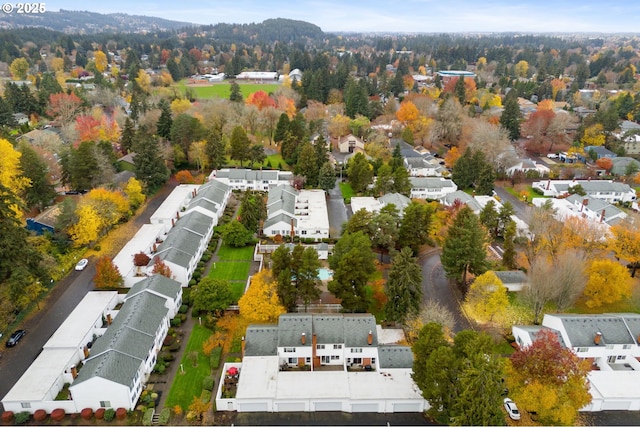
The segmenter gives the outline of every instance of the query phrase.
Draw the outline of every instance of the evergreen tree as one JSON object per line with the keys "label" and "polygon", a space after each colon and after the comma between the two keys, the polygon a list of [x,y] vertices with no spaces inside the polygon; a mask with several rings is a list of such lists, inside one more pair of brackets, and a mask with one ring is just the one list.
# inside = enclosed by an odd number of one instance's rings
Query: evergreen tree
{"label": "evergreen tree", "polygon": [[356,233],[345,233],[335,245],[333,254],[329,257],[329,265],[334,270],[333,280],[329,283],[328,288],[341,302],[343,309],[348,312],[366,312],[368,307],[366,290],[366,286],[371,275],[375,271],[374,256],[371,250],[371,243],[368,237],[360,231]]}
{"label": "evergreen tree", "polygon": [[422,300],[422,269],[417,263],[410,248],[405,247],[394,256],[386,285],[386,292],[388,300],[385,306],[385,315],[387,320],[397,322],[403,325],[408,317],[418,314]]}
{"label": "evergreen tree", "polygon": [[288,130],[290,121],[286,113],[282,113],[279,118],[275,131],[274,136],[274,140],[277,144],[283,141]]}
{"label": "evergreen tree", "polygon": [[517,101],[517,95],[515,90],[511,90],[507,95],[505,100],[504,109],[500,119],[500,123],[503,128],[507,130],[510,139],[513,141],[517,140],[520,136],[520,124],[522,116],[519,105]]}
{"label": "evergreen tree", "polygon": [[505,268],[512,269],[516,267],[516,254],[515,249],[516,229],[516,222],[512,220],[508,222],[505,228],[504,239],[503,247],[504,251],[502,255],[502,262]]}
{"label": "evergreen tree", "polygon": [[465,105],[466,103],[466,94],[464,78],[463,76],[460,76],[456,81],[454,88],[454,93],[461,105]]}
{"label": "evergreen tree", "polygon": [[40,211],[44,210],[55,198],[57,194],[54,186],[49,179],[48,170],[48,166],[45,161],[41,158],[31,146],[23,142],[19,147],[21,153],[20,162],[20,167],[24,177],[30,179],[31,185],[25,188],[23,197],[26,203],[29,208],[35,207]]}
{"label": "evergreen tree", "polygon": [[306,184],[310,187],[314,188],[318,186],[319,171],[321,164],[316,157],[316,150],[310,142],[305,142],[302,146],[298,158],[298,162],[295,168],[296,174],[306,177]]}
{"label": "evergreen tree", "polygon": [[208,161],[211,168],[215,170],[222,168],[226,161],[226,150],[225,143],[222,136],[222,131],[219,126],[213,126],[207,133],[205,139],[206,142],[205,149]]}
{"label": "evergreen tree", "polygon": [[319,188],[320,188],[327,192],[334,188],[336,184],[335,170],[333,166],[330,162],[324,162],[319,171],[318,184]]}
{"label": "evergreen tree", "polygon": [[392,172],[392,168],[389,164],[384,164],[379,167],[377,172],[377,176],[374,187],[374,193],[377,197],[388,193],[393,191],[394,185],[394,180]]}
{"label": "evergreen tree", "polygon": [[486,247],[487,239],[486,232],[482,226],[477,216],[465,205],[457,214],[447,233],[442,250],[441,259],[442,265],[448,277],[456,280],[457,282],[466,286],[467,272],[477,275],[484,273],[488,269],[488,264],[486,258]]}
{"label": "evergreen tree", "polygon": [[403,246],[407,246],[412,249],[414,256],[418,254],[422,245],[426,244],[430,241],[429,236],[430,230],[433,224],[433,209],[425,203],[416,201],[412,201],[404,210],[399,232],[399,240]]}
{"label": "evergreen tree", "polygon": [[302,254],[301,263],[297,273],[297,295],[299,299],[301,299],[306,308],[311,302],[318,299],[321,295],[320,286],[321,283],[318,277],[318,270],[321,266],[317,251],[311,247],[306,247]]}
{"label": "evergreen tree", "polygon": [[363,192],[373,179],[373,168],[362,153],[356,153],[355,156],[350,159],[347,166],[347,174],[353,190],[357,193]]}
{"label": "evergreen tree", "polygon": [[479,150],[475,150],[467,149],[463,154],[456,162],[453,168],[452,174],[452,178],[458,187],[462,189],[473,188],[479,194],[490,194],[493,189],[496,175],[492,165],[487,161],[483,152]]}
{"label": "evergreen tree", "polygon": [[403,167],[400,167],[395,170],[393,174],[393,191],[402,194],[409,197],[411,192],[411,183],[409,177],[409,173],[407,169]]}
{"label": "evergreen tree", "polygon": [[232,131],[230,142],[230,155],[231,159],[238,160],[240,163],[240,167],[242,167],[244,161],[249,158],[250,148],[250,141],[243,127],[241,126],[236,126]]}
{"label": "evergreen tree", "polygon": [[398,169],[399,168],[404,168],[404,163],[401,150],[400,143],[396,144],[392,152],[392,157],[389,163],[392,168],[392,172]]}
{"label": "evergreen tree", "polygon": [[157,135],[163,138],[169,139],[171,135],[171,131],[173,123],[172,115],[169,103],[163,99],[159,102],[159,106],[161,113],[157,123]]}
{"label": "evergreen tree", "polygon": [[511,216],[515,215],[515,210],[512,204],[507,200],[501,207],[498,213],[498,219],[499,223],[497,231],[497,236],[504,236],[506,231],[507,226],[513,221]]}
{"label": "evergreen tree", "polygon": [[125,120],[124,127],[121,136],[120,146],[124,153],[128,153],[131,151],[134,141],[135,137],[135,133],[134,124],[128,116]]}
{"label": "evergreen tree", "polygon": [[350,79],[345,89],[344,102],[345,100],[345,112],[347,116],[353,119],[358,115],[362,115],[369,118],[370,112],[368,95],[364,86],[360,83],[352,79]]}
{"label": "evergreen tree", "polygon": [[17,124],[13,115],[13,112],[10,106],[4,99],[5,98],[0,97],[0,126],[15,127]]}
{"label": "evergreen tree", "polygon": [[259,143],[252,145],[249,149],[249,159],[252,165],[258,163],[256,164],[262,165],[262,164],[266,158],[266,153],[265,155],[264,146]]}
{"label": "evergreen tree", "polygon": [[148,195],[166,183],[170,175],[170,171],[166,165],[161,153],[157,139],[149,136],[139,131],[136,135],[136,140],[133,147],[136,154],[134,158],[134,170],[137,179],[145,184]]}
{"label": "evergreen tree", "polygon": [[257,233],[260,222],[266,218],[266,206],[264,200],[260,194],[260,193],[249,190],[246,190],[243,195],[239,210],[239,220],[247,229],[253,233]]}
{"label": "evergreen tree", "polygon": [[496,204],[493,200],[489,200],[479,214],[479,219],[482,225],[484,225],[494,239],[497,237],[500,222],[498,217],[498,213],[495,208],[496,208]]}
{"label": "evergreen tree", "polygon": [[239,85],[236,81],[233,81],[230,86],[230,95],[229,100],[233,102],[241,103],[243,102],[243,98],[240,86]]}

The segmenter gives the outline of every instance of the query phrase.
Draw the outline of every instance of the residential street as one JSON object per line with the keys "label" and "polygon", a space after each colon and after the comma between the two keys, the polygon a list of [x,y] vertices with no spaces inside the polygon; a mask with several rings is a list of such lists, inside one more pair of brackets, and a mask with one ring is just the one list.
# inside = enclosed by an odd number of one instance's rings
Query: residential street
{"label": "residential street", "polygon": [[[25,336],[14,348],[2,348],[2,356],[0,360],[0,398],[5,396],[39,354],[46,342],[89,291],[94,290],[93,279],[95,272],[95,259],[90,259],[89,265],[82,271],[72,270],[63,280],[59,281],[47,298],[46,302],[41,303],[41,310],[34,313],[20,327],[28,332]],[[147,204],[144,210],[133,220],[137,227],[149,222],[149,218],[156,210],[175,186],[176,182],[170,182],[153,197]]]}
{"label": "residential street", "polygon": [[348,220],[349,214],[348,209],[344,202],[339,186],[340,179],[336,179],[336,183],[333,189],[328,192],[327,206],[330,229],[330,237],[335,238],[339,237],[342,225],[342,224]]}
{"label": "residential street", "polygon": [[514,208],[515,214],[518,218],[528,224],[529,223],[530,209],[531,209],[529,205],[521,201],[503,188],[499,186],[495,186],[494,189],[497,194],[500,198],[502,203],[509,201]]}

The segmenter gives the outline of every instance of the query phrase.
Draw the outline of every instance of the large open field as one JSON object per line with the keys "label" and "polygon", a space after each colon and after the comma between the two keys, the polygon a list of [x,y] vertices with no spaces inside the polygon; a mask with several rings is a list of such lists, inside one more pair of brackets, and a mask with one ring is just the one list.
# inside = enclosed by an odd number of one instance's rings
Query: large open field
{"label": "large open field", "polygon": [[[187,88],[199,99],[226,98],[228,99],[230,94],[230,84],[226,82],[215,83],[188,84],[189,80],[183,80],[176,85],[183,94],[186,93]],[[244,100],[251,94],[261,90],[267,93],[273,92],[281,85],[276,83],[254,84],[256,83],[239,83]]]}

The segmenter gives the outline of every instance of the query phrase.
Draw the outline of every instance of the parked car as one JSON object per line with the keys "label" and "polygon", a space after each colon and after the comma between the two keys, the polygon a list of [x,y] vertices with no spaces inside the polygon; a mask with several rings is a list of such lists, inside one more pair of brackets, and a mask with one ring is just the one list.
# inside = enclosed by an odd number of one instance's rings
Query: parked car
{"label": "parked car", "polygon": [[556,153],[548,153],[546,157],[550,159],[558,159],[559,157],[560,156]]}
{"label": "parked car", "polygon": [[508,397],[504,399],[504,406],[507,413],[512,420],[520,420],[521,416],[519,411],[515,403]]}
{"label": "parked car", "polygon": [[81,271],[85,269],[88,264],[88,259],[85,259],[83,258],[76,264],[75,269],[77,271]]}
{"label": "parked car", "polygon": [[6,347],[12,347],[16,345],[24,336],[27,332],[24,330],[17,330],[12,334],[6,342]]}

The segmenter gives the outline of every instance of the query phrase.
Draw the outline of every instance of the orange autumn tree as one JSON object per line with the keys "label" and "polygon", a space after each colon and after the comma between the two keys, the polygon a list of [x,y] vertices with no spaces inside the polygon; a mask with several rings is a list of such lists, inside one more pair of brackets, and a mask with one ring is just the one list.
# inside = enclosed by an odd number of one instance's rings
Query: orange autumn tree
{"label": "orange autumn tree", "polygon": [[600,168],[606,171],[607,175],[610,172],[613,166],[613,163],[611,159],[607,157],[603,157],[596,160],[596,165]]}
{"label": "orange autumn tree", "polygon": [[47,110],[47,115],[54,118],[54,119],[63,123],[67,123],[74,119],[79,112],[81,111],[82,101],[75,93],[68,94],[64,93],[57,93],[49,95],[49,107]]}
{"label": "orange autumn tree", "polygon": [[537,111],[553,111],[554,107],[555,107],[555,103],[553,100],[549,99],[544,99],[546,100],[540,101],[537,105]]}
{"label": "orange autumn tree", "polygon": [[182,170],[178,172],[175,175],[176,180],[181,184],[194,184],[195,180],[190,171],[186,170]]}
{"label": "orange autumn tree", "polygon": [[267,107],[275,107],[276,105],[275,101],[265,92],[261,90],[253,93],[248,96],[245,102],[248,105],[254,105],[260,110]]}
{"label": "orange autumn tree", "polygon": [[564,81],[556,78],[551,81],[552,95],[552,99],[556,101],[557,95],[561,90],[562,90],[566,89],[566,85]]}
{"label": "orange autumn tree", "polygon": [[458,148],[454,146],[447,152],[444,158],[445,164],[448,168],[453,168],[456,162],[461,156],[461,154]]}
{"label": "orange autumn tree", "polygon": [[78,133],[78,143],[88,141],[92,141],[96,142],[100,140],[100,121],[90,115],[77,116],[76,120],[75,127]]}
{"label": "orange autumn tree", "polygon": [[419,110],[413,102],[409,101],[403,101],[396,113],[396,118],[406,126],[412,128],[415,121],[419,118],[420,114]]}
{"label": "orange autumn tree", "polygon": [[154,258],[154,265],[152,270],[152,274],[159,274],[165,277],[173,279],[175,278],[170,268],[165,262],[157,256],[155,257]]}
{"label": "orange autumn tree", "polygon": [[98,258],[96,265],[96,274],[94,278],[94,282],[97,289],[115,289],[120,287],[124,284],[123,278],[118,269],[113,263],[111,257],[105,255]]}

